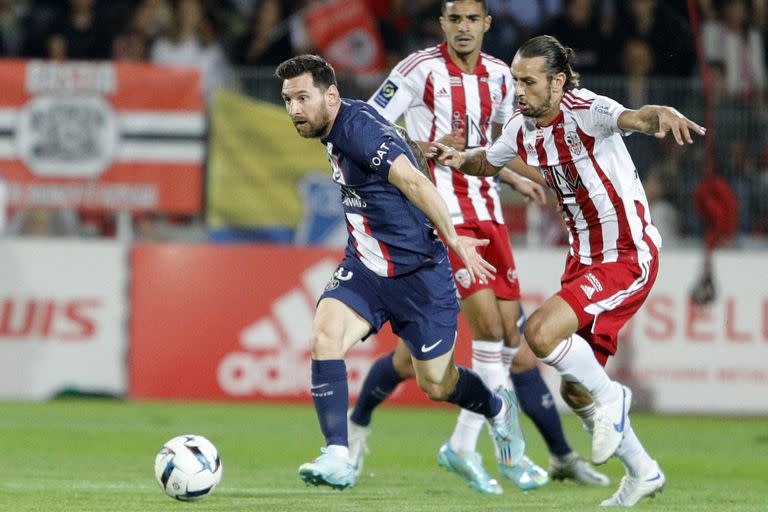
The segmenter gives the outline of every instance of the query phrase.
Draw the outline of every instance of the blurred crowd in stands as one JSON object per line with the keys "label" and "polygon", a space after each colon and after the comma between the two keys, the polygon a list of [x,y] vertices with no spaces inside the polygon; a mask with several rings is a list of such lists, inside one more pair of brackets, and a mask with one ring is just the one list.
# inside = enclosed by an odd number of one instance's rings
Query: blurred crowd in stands
{"label": "blurred crowd in stands", "polygon": [[[652,211],[668,243],[673,245],[678,236],[699,236],[705,230],[690,199],[704,172],[705,162],[729,183],[738,200],[738,233],[751,239],[768,237],[768,145],[765,104],[768,33],[768,0],[697,0],[700,26],[692,24],[686,0],[487,0],[493,24],[486,37],[484,51],[509,62],[521,42],[532,35],[550,33],[577,51],[576,67],[586,87],[613,97],[630,108],[649,103],[670,103],[700,122],[705,122],[705,108],[712,109],[713,158],[706,159],[703,144],[687,148],[636,136],[626,139],[653,204]],[[204,93],[208,99],[218,86],[233,87],[259,97],[258,88],[250,88],[242,77],[262,66],[267,77],[275,65],[296,53],[317,52],[304,21],[304,13],[322,0],[0,0],[0,56],[85,60],[109,59],[142,61],[198,67],[202,72]],[[443,38],[438,19],[441,0],[364,0],[380,33],[388,70],[411,51],[438,44]],[[111,228],[87,219],[58,219],[56,231],[66,232],[80,220],[91,233],[109,233]],[[140,237],[158,237],[158,215],[137,217],[134,222]],[[353,78],[342,76],[345,95],[366,98],[372,91],[373,83],[355,83]],[[40,218],[11,220],[12,229],[34,230]]]}

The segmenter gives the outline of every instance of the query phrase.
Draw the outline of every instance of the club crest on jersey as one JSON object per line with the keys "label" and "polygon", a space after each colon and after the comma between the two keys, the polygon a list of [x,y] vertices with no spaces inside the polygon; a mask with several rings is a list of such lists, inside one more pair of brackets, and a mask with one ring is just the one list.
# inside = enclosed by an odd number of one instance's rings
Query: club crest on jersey
{"label": "club crest on jersey", "polygon": [[377,104],[383,108],[386,107],[399,88],[395,83],[388,79],[382,86],[374,99]]}
{"label": "club crest on jersey", "polygon": [[577,133],[573,132],[569,132],[565,134],[564,139],[569,148],[572,154],[580,154],[583,148],[582,143]]}
{"label": "club crest on jersey", "polygon": [[455,274],[455,279],[463,288],[467,289],[471,284],[470,276],[469,271],[465,268],[463,268],[458,270]]}

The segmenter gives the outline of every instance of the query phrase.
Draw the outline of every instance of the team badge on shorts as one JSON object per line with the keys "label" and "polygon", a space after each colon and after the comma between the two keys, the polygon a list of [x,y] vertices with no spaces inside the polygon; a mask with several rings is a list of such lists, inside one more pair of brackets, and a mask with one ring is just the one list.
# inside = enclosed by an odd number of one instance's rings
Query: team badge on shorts
{"label": "team badge on shorts", "polygon": [[339,282],[338,280],[334,278],[329,281],[326,285],[324,289],[325,292],[331,291],[339,287]]}
{"label": "team badge on shorts", "polygon": [[507,272],[507,278],[510,283],[515,283],[518,279],[517,273],[515,269],[510,268]]}
{"label": "team badge on shorts", "polygon": [[455,279],[463,288],[467,289],[471,284],[470,275],[466,267],[458,270],[455,274]]}

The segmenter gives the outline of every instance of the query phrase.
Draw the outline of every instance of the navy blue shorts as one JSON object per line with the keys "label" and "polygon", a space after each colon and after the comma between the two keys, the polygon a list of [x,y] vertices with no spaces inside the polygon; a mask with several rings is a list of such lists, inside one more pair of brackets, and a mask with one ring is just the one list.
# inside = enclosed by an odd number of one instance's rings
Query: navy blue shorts
{"label": "navy blue shorts", "polygon": [[393,277],[381,277],[369,270],[356,258],[346,258],[337,269],[320,298],[335,298],[350,307],[372,325],[372,332],[378,332],[384,323],[389,321],[394,333],[403,339],[416,359],[430,360],[449,352],[454,345],[457,329],[457,316],[459,309],[451,268],[447,257],[443,260],[418,269],[405,275]]}

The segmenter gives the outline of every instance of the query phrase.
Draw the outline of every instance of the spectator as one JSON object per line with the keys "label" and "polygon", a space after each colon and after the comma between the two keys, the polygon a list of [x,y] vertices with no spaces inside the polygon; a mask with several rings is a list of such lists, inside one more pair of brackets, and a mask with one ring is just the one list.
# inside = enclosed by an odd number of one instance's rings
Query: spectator
{"label": "spectator", "polygon": [[200,70],[203,93],[209,102],[215,89],[231,83],[231,70],[221,47],[216,43],[210,30],[207,26],[200,4],[198,0],[178,0],[174,8],[172,29],[169,37],[162,37],[155,41],[151,49],[151,59],[153,63],[172,66],[193,67]]}
{"label": "spectator", "polygon": [[501,0],[487,0],[488,11],[494,20],[490,30],[486,36],[486,45],[484,49],[489,53],[496,56],[506,62],[510,62],[520,42],[525,40],[539,31],[542,26],[551,18],[560,14],[562,10],[562,0],[517,1]]}
{"label": "spectator", "polygon": [[55,20],[50,31],[50,35],[47,39],[48,58],[62,60],[66,59],[75,60],[105,60],[111,58],[113,39],[109,25],[97,12],[94,5],[94,0],[70,0],[67,12]]}
{"label": "spectator", "polygon": [[16,57],[23,56],[27,49],[28,23],[25,10],[17,4],[16,0],[0,0],[0,55],[7,57]]}
{"label": "spectator", "polygon": [[555,18],[542,29],[541,33],[553,36],[560,40],[563,44],[574,49],[577,57],[573,68],[583,74],[594,74],[608,69],[603,52],[606,46],[605,39],[601,33],[597,17],[594,11],[594,0],[566,0],[563,13]]}
{"label": "spectator", "polygon": [[269,66],[273,67],[293,56],[288,24],[285,20],[288,8],[287,3],[283,0],[263,0],[251,17],[250,29],[235,45],[235,62],[240,65],[250,65]]}
{"label": "spectator", "polygon": [[726,86],[729,95],[745,101],[755,100],[761,102],[766,83],[766,70],[764,50],[760,32],[755,28],[749,26],[749,15],[745,0],[724,0],[720,10],[721,18],[704,23],[702,36],[705,54],[708,60],[714,60],[724,63]]}
{"label": "spectator", "polygon": [[615,47],[623,47],[623,42],[629,39],[641,39],[646,41],[653,50],[656,73],[665,75],[688,76],[692,73],[695,62],[691,31],[688,22],[678,14],[668,1],[660,2],[656,0],[630,0],[621,3],[623,10],[619,10],[618,19],[623,21],[615,27],[620,32],[615,34]]}

